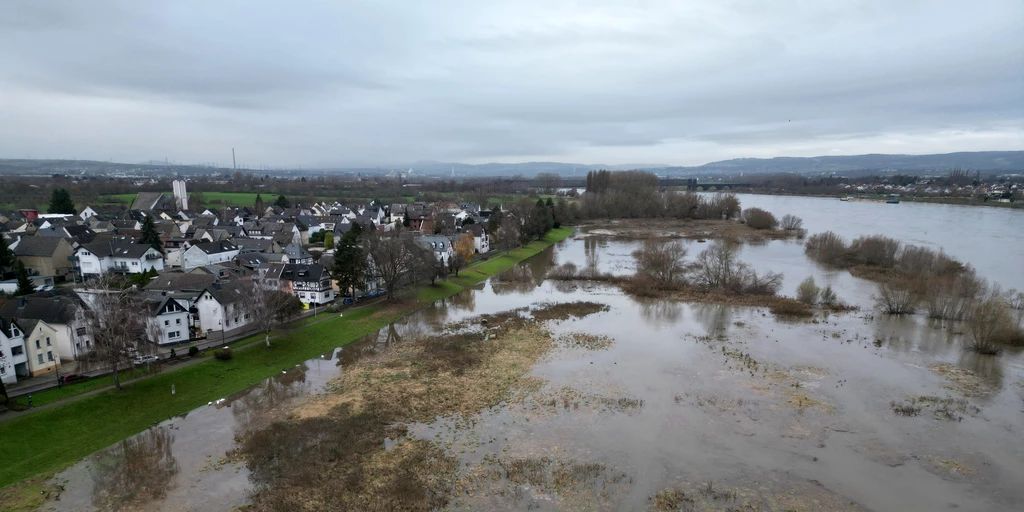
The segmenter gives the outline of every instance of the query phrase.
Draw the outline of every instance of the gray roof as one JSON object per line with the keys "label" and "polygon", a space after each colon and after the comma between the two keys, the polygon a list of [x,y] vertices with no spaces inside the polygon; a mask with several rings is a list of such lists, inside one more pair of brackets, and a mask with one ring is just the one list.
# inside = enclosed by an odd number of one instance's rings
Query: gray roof
{"label": "gray roof", "polygon": [[40,237],[34,236],[22,237],[14,250],[15,255],[21,257],[47,257],[52,256],[63,239],[59,237],[43,236]]}
{"label": "gray roof", "polygon": [[229,240],[211,241],[195,243],[192,247],[196,247],[203,252],[207,254],[218,254],[238,250],[238,247]]}
{"label": "gray roof", "polygon": [[223,283],[209,287],[207,291],[222,304],[228,304],[240,302],[247,300],[252,293],[252,283],[248,280],[237,280]]}
{"label": "gray roof", "polygon": [[49,296],[43,295],[29,295],[22,297],[9,299],[0,303],[0,317],[9,318],[30,319],[41,320],[51,324],[70,324],[75,318],[76,312],[81,305],[80,301],[68,296],[60,295]]}
{"label": "gray roof", "polygon": [[151,249],[151,246],[146,244],[139,244],[128,240],[118,239],[113,239],[106,241],[95,241],[90,243],[82,244],[82,247],[94,254],[101,257],[109,257],[140,258]]}
{"label": "gray roof", "polygon": [[164,272],[151,280],[144,288],[145,290],[168,291],[193,291],[198,292],[212,285],[218,278],[214,275],[203,273]]}
{"label": "gray roof", "polygon": [[281,270],[280,279],[289,281],[308,282],[319,282],[323,276],[327,274],[326,270],[322,265],[316,264],[285,264]]}

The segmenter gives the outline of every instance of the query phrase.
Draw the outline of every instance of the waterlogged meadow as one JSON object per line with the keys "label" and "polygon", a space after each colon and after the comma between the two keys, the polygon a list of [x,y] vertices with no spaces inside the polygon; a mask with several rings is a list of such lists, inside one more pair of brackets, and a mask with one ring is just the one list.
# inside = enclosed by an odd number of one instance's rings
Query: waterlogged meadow
{"label": "waterlogged meadow", "polygon": [[[828,286],[847,308],[812,306],[810,316],[774,315],[769,304],[711,296],[634,293],[623,282],[635,273],[643,240],[583,228],[576,236],[474,289],[441,301],[361,341],[290,369],[257,387],[166,422],[91,457],[55,477],[46,510],[336,510],[341,509],[466,510],[1016,510],[1024,500],[1024,431],[1024,356],[1010,346],[994,356],[969,350],[970,334],[963,321],[929,319],[927,314],[887,315],[878,310],[878,283],[806,257],[802,239],[769,239],[739,244],[735,256],[758,274],[779,273],[778,292],[794,299],[808,276],[820,287]],[[679,240],[690,263],[714,241]],[[552,277],[571,263],[578,275]],[[977,265],[977,274],[989,279],[993,270]]]}

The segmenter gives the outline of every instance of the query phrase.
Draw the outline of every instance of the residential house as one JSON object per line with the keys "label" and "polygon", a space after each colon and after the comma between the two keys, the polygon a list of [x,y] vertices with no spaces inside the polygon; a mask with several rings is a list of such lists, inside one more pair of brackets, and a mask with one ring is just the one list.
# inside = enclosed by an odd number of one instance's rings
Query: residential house
{"label": "residential house", "polygon": [[324,267],[318,264],[270,264],[264,278],[266,285],[272,286],[276,284],[278,288],[294,295],[305,304],[326,304],[334,300],[335,296],[330,275]]}
{"label": "residential house", "polygon": [[30,273],[41,276],[65,278],[74,271],[72,244],[65,238],[44,236],[21,237],[16,243],[13,249],[16,257],[23,263]]}
{"label": "residential house", "polygon": [[446,236],[440,235],[422,235],[415,238],[417,244],[431,251],[437,261],[447,266],[454,254],[454,249],[451,239]]}
{"label": "residential house", "polygon": [[30,375],[27,362],[27,354],[25,350],[23,333],[18,325],[12,320],[0,317],[0,381],[6,384],[13,384],[20,378],[24,378]]}
{"label": "residential house", "polygon": [[164,269],[164,262],[163,255],[151,246],[122,239],[112,239],[105,241],[95,241],[91,243],[81,245],[75,252],[80,274],[84,277],[93,277],[102,275],[108,272],[135,274],[146,272],[152,269],[159,271]]}
{"label": "residential house", "polygon": [[190,337],[190,320],[189,305],[169,295],[152,296],[146,298],[146,305],[149,314],[147,335],[150,341],[159,345],[166,345],[188,341]]}
{"label": "residential house", "polygon": [[250,280],[236,280],[222,283],[218,282],[203,290],[195,299],[194,305],[197,311],[198,319],[198,331],[209,336],[210,332],[233,330],[247,325],[253,321],[247,303],[253,292],[252,287],[254,283]]}
{"label": "residential house", "polygon": [[29,373],[31,377],[36,377],[55,373],[60,369],[61,359],[56,344],[58,329],[41,320],[35,319],[17,319],[18,325],[23,329]]}
{"label": "residential house", "polygon": [[489,237],[483,224],[471,224],[463,226],[463,231],[472,235],[474,240],[474,248],[476,253],[481,254],[487,253],[490,249]]}
{"label": "residential house", "polygon": [[293,243],[284,248],[282,263],[305,264],[313,264],[313,256],[301,246]]}
{"label": "residential house", "polygon": [[239,254],[239,249],[235,244],[228,240],[222,240],[213,242],[209,241],[196,243],[192,245],[182,253],[182,269],[186,271],[197,267],[206,266],[219,263],[229,262]]}
{"label": "residential house", "polygon": [[64,361],[76,360],[93,350],[91,337],[88,331],[84,303],[77,295],[33,294],[0,302],[0,318],[16,318],[20,321],[34,320],[42,322],[54,330],[51,337],[60,359]]}

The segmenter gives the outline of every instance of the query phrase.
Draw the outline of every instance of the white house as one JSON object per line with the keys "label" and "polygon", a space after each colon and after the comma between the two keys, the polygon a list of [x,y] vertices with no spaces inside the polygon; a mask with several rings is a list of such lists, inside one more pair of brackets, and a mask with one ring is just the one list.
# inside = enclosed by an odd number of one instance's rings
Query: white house
{"label": "white house", "polygon": [[451,240],[447,237],[442,235],[425,235],[416,237],[416,243],[421,246],[430,250],[433,254],[436,260],[447,265],[455,253],[453,247]]}
{"label": "white house", "polygon": [[208,241],[194,244],[181,253],[181,263],[182,269],[187,271],[191,269],[220,263],[229,262],[239,254],[239,248],[235,244],[228,240],[223,240],[214,242]]}
{"label": "white house", "polygon": [[151,342],[163,345],[177,343],[189,340],[189,307],[170,296],[165,296],[161,298],[148,300],[146,305],[149,309],[149,328],[147,334]]}
{"label": "white house", "polygon": [[78,263],[79,271],[83,277],[99,276],[108,272],[135,274],[146,272],[152,269],[159,271],[164,269],[164,262],[163,255],[151,246],[144,244],[139,244],[126,240],[110,240],[83,244],[76,249],[75,256]]}
{"label": "white house", "polygon": [[91,206],[86,206],[79,214],[80,219],[84,221],[89,219],[89,218],[97,216],[98,212],[91,208]]}
{"label": "white house", "polygon": [[235,280],[221,283],[215,283],[200,293],[196,298],[194,302],[198,317],[198,327],[201,332],[209,334],[216,331],[237,329],[246,325],[253,321],[251,314],[247,307],[247,299],[252,295],[252,282],[248,280]]}
{"label": "white house", "polygon": [[34,377],[55,373],[60,367],[60,355],[58,351],[56,340],[58,336],[58,329],[43,321],[32,319],[19,319],[18,323],[24,330],[24,335],[28,366],[30,375]]}
{"label": "white house", "polygon": [[30,373],[28,367],[23,334],[20,328],[14,321],[0,318],[0,380],[6,384],[16,383],[19,377],[28,377]]}
{"label": "white house", "polygon": [[318,264],[270,264],[264,276],[264,283],[271,285],[294,295],[305,304],[326,304],[334,300],[335,294],[330,276],[324,267]]}
{"label": "white house", "polygon": [[16,318],[20,322],[39,320],[55,331],[52,336],[52,341],[61,360],[66,361],[78,359],[93,349],[91,336],[88,332],[84,305],[82,300],[70,295],[49,295],[38,294],[16,298],[0,304],[0,318]]}

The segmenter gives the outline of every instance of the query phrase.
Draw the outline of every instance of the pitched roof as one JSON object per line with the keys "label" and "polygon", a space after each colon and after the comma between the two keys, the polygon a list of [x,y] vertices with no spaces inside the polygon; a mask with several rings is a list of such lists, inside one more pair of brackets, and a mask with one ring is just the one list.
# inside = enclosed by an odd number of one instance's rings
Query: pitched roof
{"label": "pitched roof", "polygon": [[235,244],[228,240],[221,240],[217,241],[213,241],[201,242],[193,244],[194,247],[207,254],[219,254],[232,251],[236,251],[239,249]]}
{"label": "pitched roof", "polygon": [[145,285],[144,289],[148,291],[154,290],[159,291],[191,291],[198,292],[210,286],[217,281],[217,276],[206,273],[165,272],[152,279]]}
{"label": "pitched roof", "polygon": [[280,279],[291,281],[309,282],[316,281],[320,281],[323,277],[327,275],[326,269],[322,265],[316,264],[285,264],[281,271]]}
{"label": "pitched roof", "polygon": [[211,286],[206,290],[221,304],[229,304],[241,302],[247,300],[252,293],[252,282],[248,280],[237,280]]}
{"label": "pitched roof", "polygon": [[118,239],[113,239],[108,241],[95,241],[90,243],[82,244],[83,248],[100,257],[142,258],[152,247],[150,245],[134,243],[133,241]]}
{"label": "pitched roof", "polygon": [[51,257],[64,239],[57,237],[43,236],[39,237],[35,236],[21,238],[14,250],[15,255],[19,257]]}
{"label": "pitched roof", "polygon": [[82,306],[80,301],[65,295],[29,295],[7,300],[0,302],[0,317],[42,320],[50,324],[69,324],[74,320],[78,308]]}
{"label": "pitched roof", "polygon": [[136,210],[151,210],[157,208],[164,197],[164,194],[160,192],[138,192],[131,206],[131,209]]}

